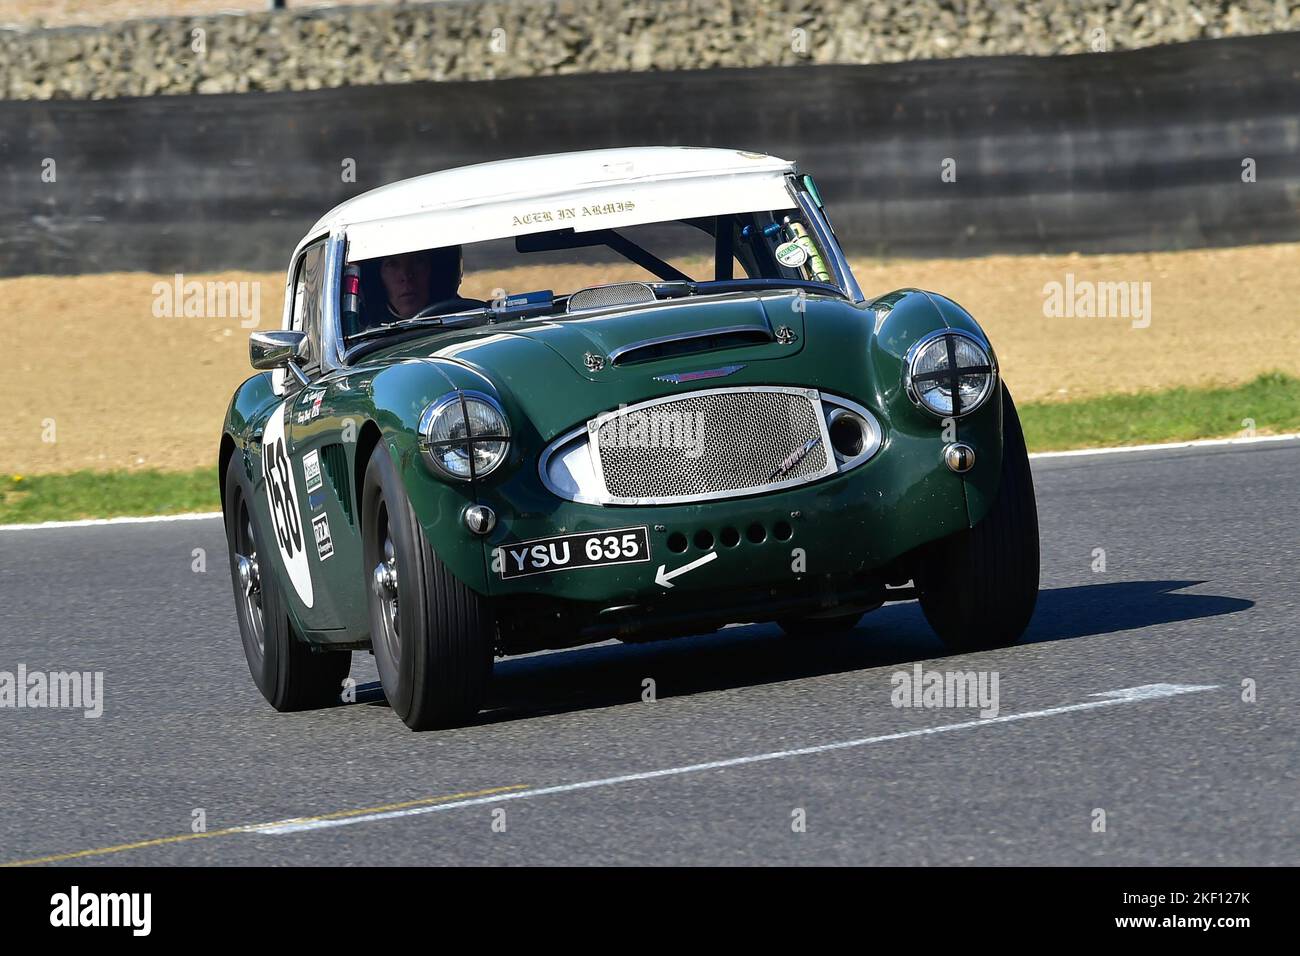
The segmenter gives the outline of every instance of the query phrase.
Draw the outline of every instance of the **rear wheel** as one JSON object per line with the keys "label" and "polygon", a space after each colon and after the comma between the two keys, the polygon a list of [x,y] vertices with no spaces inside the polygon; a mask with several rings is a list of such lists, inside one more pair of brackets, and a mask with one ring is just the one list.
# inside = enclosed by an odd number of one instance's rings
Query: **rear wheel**
{"label": "rear wheel", "polygon": [[380,443],[368,464],[362,492],[363,557],[366,574],[373,650],[384,691],[391,707],[411,729],[419,730],[458,725],[470,721],[482,706],[492,670],[495,629],[490,603],[455,578],[429,545],[385,446]]}
{"label": "rear wheel", "polygon": [[257,687],[276,710],[291,711],[324,707],[339,702],[343,683],[350,671],[351,653],[347,651],[315,651],[298,636],[288,616],[284,595],[273,566],[262,547],[252,519],[252,487],[242,468],[240,455],[233,455],[226,470],[225,520],[231,572],[239,627],[249,669]]}
{"label": "rear wheel", "polygon": [[944,539],[927,548],[918,580],[919,600],[924,614],[941,640],[953,650],[974,650],[1008,646],[1020,639],[1032,616],[1039,588],[1039,543],[1036,504],[1029,461],[1019,419],[1009,394],[1003,389],[1003,451],[1000,483],[996,500],[987,515],[972,528]]}

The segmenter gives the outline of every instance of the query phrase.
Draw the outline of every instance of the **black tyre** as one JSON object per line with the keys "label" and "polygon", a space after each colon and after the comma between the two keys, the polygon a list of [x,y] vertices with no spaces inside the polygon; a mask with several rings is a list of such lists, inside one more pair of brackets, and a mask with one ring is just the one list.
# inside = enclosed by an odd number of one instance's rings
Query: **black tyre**
{"label": "black tyre", "polygon": [[939,541],[925,552],[918,581],[920,606],[932,627],[944,644],[955,650],[975,650],[1009,646],[1020,639],[1032,616],[1039,588],[1039,543],[1036,505],[1029,460],[1019,419],[1009,394],[1003,389],[1003,453],[999,491],[992,509],[975,527]]}
{"label": "black tyre", "polygon": [[362,532],[373,650],[384,691],[391,707],[411,729],[420,730],[459,725],[471,720],[481,707],[489,683],[493,660],[495,625],[489,602],[457,580],[429,545],[385,446],[381,444],[369,460],[362,491]]}
{"label": "black tyre", "polygon": [[785,634],[790,637],[804,639],[842,634],[854,630],[863,615],[863,611],[858,613],[822,618],[789,618],[778,620],[777,623]]}
{"label": "black tyre", "polygon": [[252,489],[242,467],[242,458],[237,454],[231,457],[226,473],[224,512],[231,574],[241,637],[250,672],[263,697],[278,711],[294,711],[328,706],[340,702],[343,683],[351,669],[350,651],[315,651],[298,636],[288,616],[283,591],[271,561],[258,555],[265,555],[252,519]]}

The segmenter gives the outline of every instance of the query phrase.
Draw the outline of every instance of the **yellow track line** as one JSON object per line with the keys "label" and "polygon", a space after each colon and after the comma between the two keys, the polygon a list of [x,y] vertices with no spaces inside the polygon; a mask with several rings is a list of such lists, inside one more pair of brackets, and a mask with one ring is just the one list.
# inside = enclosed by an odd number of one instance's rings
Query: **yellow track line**
{"label": "yellow track line", "polygon": [[307,822],[338,819],[497,794],[525,789],[529,786],[520,784],[402,802],[361,809],[338,811],[314,816],[295,818],[267,823],[232,827],[219,830],[176,835],[100,848],[90,849],[2,863],[0,867],[13,867],[60,862],[194,840],[256,831],[260,829],[292,822]]}

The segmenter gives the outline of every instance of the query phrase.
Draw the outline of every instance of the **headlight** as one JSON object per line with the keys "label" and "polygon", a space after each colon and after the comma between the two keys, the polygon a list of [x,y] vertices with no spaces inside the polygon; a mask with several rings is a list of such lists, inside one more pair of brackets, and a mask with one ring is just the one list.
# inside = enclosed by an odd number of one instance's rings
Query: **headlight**
{"label": "headlight", "polygon": [[449,393],[430,405],[422,414],[419,425],[421,450],[437,473],[458,480],[481,478],[496,469],[506,459],[510,435],[508,422],[498,403],[486,394],[470,391]]}
{"label": "headlight", "polygon": [[964,332],[942,331],[930,335],[916,343],[908,352],[905,387],[909,397],[915,404],[940,417],[959,417],[975,410],[987,400],[996,381],[996,366],[990,354],[981,342]]}

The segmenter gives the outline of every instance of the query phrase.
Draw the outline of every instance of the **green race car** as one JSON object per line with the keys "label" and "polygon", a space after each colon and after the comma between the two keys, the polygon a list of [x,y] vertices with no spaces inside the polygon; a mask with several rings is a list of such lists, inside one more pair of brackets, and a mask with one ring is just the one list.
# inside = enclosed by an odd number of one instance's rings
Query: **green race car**
{"label": "green race car", "polygon": [[1038,591],[1038,531],[1033,486],[1020,425],[984,332],[961,306],[938,294],[908,288],[870,299],[858,288],[811,179],[782,159],[741,151],[671,147],[605,150],[505,161],[429,174],[365,193],[333,209],[309,231],[290,259],[282,330],[252,333],[253,376],[236,390],[224,423],[218,463],[238,620],[249,667],[261,692],[280,711],[336,702],[357,649],[373,650],[386,699],[411,729],[464,723],[481,709],[495,657],[613,639],[644,640],[706,632],[733,622],[773,621],[798,638],[845,630],[886,601],[916,598],[940,639],[957,650],[1013,644],[1030,619]]}

